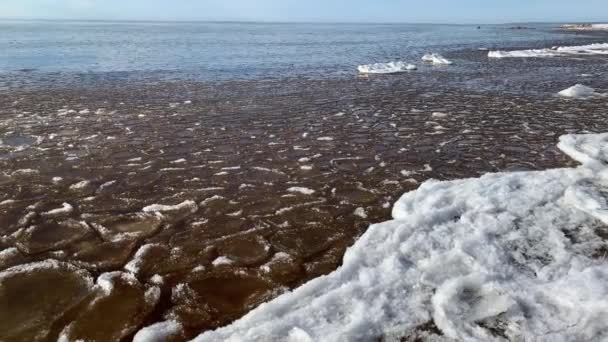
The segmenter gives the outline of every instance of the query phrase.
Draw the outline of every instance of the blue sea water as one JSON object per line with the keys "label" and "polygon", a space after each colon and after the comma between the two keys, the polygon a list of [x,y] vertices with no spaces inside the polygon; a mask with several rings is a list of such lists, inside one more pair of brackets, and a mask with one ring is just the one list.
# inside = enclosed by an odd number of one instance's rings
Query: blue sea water
{"label": "blue sea water", "polygon": [[155,75],[159,77],[210,80],[291,77],[330,77],[353,74],[359,64],[400,60],[407,62],[418,63],[421,55],[428,52],[448,52],[453,50],[518,46],[528,42],[554,41],[565,35],[554,30],[555,26],[549,24],[535,25],[529,30],[511,30],[508,25],[488,26],[460,25],[394,24],[292,24],[270,23],[226,23],[116,22],[0,21],[0,75],[22,71],[42,73],[77,74]]}

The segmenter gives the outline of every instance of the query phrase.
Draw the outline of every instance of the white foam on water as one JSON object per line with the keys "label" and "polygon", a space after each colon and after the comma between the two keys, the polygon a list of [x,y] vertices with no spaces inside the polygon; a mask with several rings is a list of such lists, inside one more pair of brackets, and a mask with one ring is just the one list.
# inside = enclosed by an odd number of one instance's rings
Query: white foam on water
{"label": "white foam on water", "polygon": [[425,54],[422,58],[423,61],[426,62],[436,65],[449,65],[453,64],[453,62],[436,53],[432,53],[428,54]]}
{"label": "white foam on water", "polygon": [[608,185],[608,134],[564,135],[558,148],[584,164],[579,167],[543,171],[488,174],[478,178],[449,181],[427,181],[414,191],[404,194],[393,207],[393,220],[371,226],[366,232],[345,254],[342,266],[331,274],[316,279],[259,307],[231,325],[199,335],[194,341],[365,341],[383,338],[388,340],[417,335],[417,328],[433,322],[442,334],[433,340],[488,341],[499,340],[496,330],[508,340],[579,341],[577,340],[608,340],[608,261],[593,255],[607,244],[595,231],[607,223],[607,195],[600,190]]}
{"label": "white foam on water", "polygon": [[395,62],[383,63],[378,63],[358,66],[359,73],[366,74],[384,74],[397,73],[415,70],[418,68],[414,65],[400,61]]}
{"label": "white foam on water", "polygon": [[519,50],[511,51],[491,51],[487,54],[489,58],[532,58],[555,57],[580,56],[591,55],[608,55],[608,43],[596,43],[594,44],[579,46],[569,46],[540,49]]}

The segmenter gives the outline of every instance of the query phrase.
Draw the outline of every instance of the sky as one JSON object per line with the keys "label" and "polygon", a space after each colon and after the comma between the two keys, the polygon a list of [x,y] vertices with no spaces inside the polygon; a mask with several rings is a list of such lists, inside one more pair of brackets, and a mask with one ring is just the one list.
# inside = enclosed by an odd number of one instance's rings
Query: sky
{"label": "sky", "polygon": [[608,21],[608,0],[0,0],[0,18],[44,19],[149,20],[174,20],[178,21],[197,20],[275,21],[284,22],[296,21],[315,22],[392,22],[463,23],[500,23],[533,21],[554,22],[595,22]]}

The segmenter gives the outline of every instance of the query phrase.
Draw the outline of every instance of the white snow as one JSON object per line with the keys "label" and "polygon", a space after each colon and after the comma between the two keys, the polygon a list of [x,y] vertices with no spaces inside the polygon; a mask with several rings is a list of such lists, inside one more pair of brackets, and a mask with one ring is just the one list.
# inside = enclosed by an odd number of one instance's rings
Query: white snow
{"label": "white snow", "polygon": [[491,51],[487,54],[489,58],[525,58],[556,57],[584,55],[604,55],[608,54],[608,43],[597,43],[593,44],[580,46],[570,46],[538,49],[507,51]]}
{"label": "white snow", "polygon": [[175,321],[166,321],[151,325],[140,330],[133,338],[133,342],[163,342],[171,339],[170,338],[180,334],[182,330],[182,325]]}
{"label": "white snow", "polygon": [[414,70],[418,69],[415,65],[406,63],[399,61],[394,62],[384,63],[378,63],[366,65],[362,65],[358,66],[358,72],[365,74],[383,74],[396,73]]}
{"label": "white snow", "polygon": [[436,53],[432,53],[428,54],[425,54],[422,58],[423,61],[431,63],[435,65],[449,65],[453,64],[453,62]]}
{"label": "white snow", "polygon": [[288,192],[295,193],[300,193],[306,195],[311,195],[315,193],[315,190],[303,187],[291,187],[287,189]]}
{"label": "white snow", "polygon": [[595,92],[596,91],[592,88],[581,84],[576,84],[576,85],[561,91],[558,94],[559,96],[573,98],[585,98],[594,96],[599,94]]}
{"label": "white snow", "polygon": [[342,266],[330,275],[318,278],[259,307],[231,325],[200,335],[194,341],[346,341],[393,340],[417,334],[416,328],[432,321],[443,334],[434,341],[502,341],[492,330],[497,330],[509,340],[556,341],[608,340],[608,261],[592,256],[607,243],[595,231],[608,224],[607,194],[602,192],[608,185],[608,134],[566,135],[560,139],[559,148],[584,164],[579,167],[544,171],[490,174],[477,178],[452,181],[428,181],[414,191],[405,194],[393,207],[393,220],[371,226],[346,254]]}

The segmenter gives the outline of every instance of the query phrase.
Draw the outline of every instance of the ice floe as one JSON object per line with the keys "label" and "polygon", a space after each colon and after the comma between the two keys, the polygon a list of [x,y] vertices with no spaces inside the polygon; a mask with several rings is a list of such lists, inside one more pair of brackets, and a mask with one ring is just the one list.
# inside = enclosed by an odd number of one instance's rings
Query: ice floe
{"label": "ice floe", "polygon": [[511,51],[490,51],[487,56],[490,58],[530,58],[574,56],[581,55],[608,55],[608,43],[597,43],[593,44],[580,46],[569,46],[540,49],[519,50]]}
{"label": "ice floe", "polygon": [[561,91],[558,94],[559,96],[573,98],[585,98],[602,95],[596,92],[593,88],[580,84],[576,84],[576,85]]}
{"label": "ice floe", "polygon": [[433,340],[465,340],[470,341],[519,340],[570,341],[608,339],[608,262],[596,254],[606,248],[607,243],[600,235],[608,221],[606,216],[608,176],[608,134],[563,135],[558,148],[584,164],[578,167],[543,171],[488,174],[478,178],[449,181],[427,181],[416,190],[402,196],[393,208],[393,220],[371,226],[345,255],[343,265],[330,275],[318,278],[259,307],[231,325],[200,335],[195,341],[234,341],[257,340],[290,341],[344,341],[391,340],[439,331]]}
{"label": "ice floe", "polygon": [[445,58],[441,55],[436,53],[429,53],[431,54],[426,54],[422,57],[422,61],[430,63],[436,65],[449,65],[453,64],[453,62]]}
{"label": "ice floe", "polygon": [[311,195],[315,193],[315,190],[303,187],[291,187],[287,189],[288,192],[295,193],[300,193],[306,195]]}
{"label": "ice floe", "polygon": [[55,216],[68,214],[73,213],[74,209],[72,205],[68,203],[63,203],[61,208],[59,208],[53,209],[43,213],[42,215],[45,216]]}
{"label": "ice floe", "polygon": [[378,63],[358,66],[359,73],[366,74],[386,74],[403,72],[407,71],[416,70],[417,68],[415,65],[406,63],[401,61],[396,62],[382,63]]}
{"label": "ice floe", "polygon": [[182,331],[182,326],[179,322],[173,321],[166,321],[151,325],[140,330],[133,338],[133,342],[164,342],[176,337],[180,335]]}
{"label": "ice floe", "polygon": [[174,205],[169,205],[155,204],[147,206],[142,209],[143,212],[151,213],[156,212],[161,212],[159,213],[184,210],[188,210],[193,213],[199,209],[195,201],[188,200],[181,203]]}

